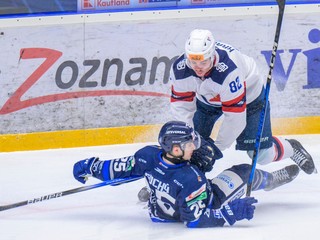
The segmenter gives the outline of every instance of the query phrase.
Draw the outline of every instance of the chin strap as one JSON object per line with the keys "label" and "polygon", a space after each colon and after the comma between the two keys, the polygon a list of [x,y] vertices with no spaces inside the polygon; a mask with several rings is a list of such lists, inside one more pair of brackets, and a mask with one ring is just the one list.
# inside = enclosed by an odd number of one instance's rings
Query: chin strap
{"label": "chin strap", "polygon": [[[163,155],[163,159],[164,158],[170,162],[174,164],[180,164],[184,162],[185,162],[187,161],[182,158],[184,154],[184,151],[181,152],[183,152],[182,156],[176,157],[173,156],[173,157],[170,157],[166,155],[168,154]],[[170,155],[172,156],[171,154]]]}

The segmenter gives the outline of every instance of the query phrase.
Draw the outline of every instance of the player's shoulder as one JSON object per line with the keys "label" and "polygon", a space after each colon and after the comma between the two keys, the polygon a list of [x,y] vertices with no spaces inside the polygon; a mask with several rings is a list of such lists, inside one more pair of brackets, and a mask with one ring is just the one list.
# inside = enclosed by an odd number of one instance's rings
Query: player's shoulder
{"label": "player's shoulder", "polygon": [[217,66],[216,67],[218,71],[225,72],[231,71],[238,67],[236,65],[236,63],[235,62],[237,57],[239,57],[238,50],[226,43],[218,42],[216,42],[215,49],[219,57],[219,62]]}
{"label": "player's shoulder", "polygon": [[187,66],[186,59],[184,55],[185,54],[182,54],[176,59],[172,66],[173,73],[176,80],[179,80],[187,78],[191,76],[192,76],[192,70]]}
{"label": "player's shoulder", "polygon": [[235,56],[231,53],[237,50],[230,45],[220,42],[216,42],[216,46],[215,47],[216,53],[218,56],[218,62],[215,66],[213,71],[211,73],[211,77],[213,80],[215,82],[222,85],[225,80],[229,75],[233,71],[238,68],[238,67],[235,62]]}
{"label": "player's shoulder", "polygon": [[158,155],[161,151],[162,153],[162,150],[160,146],[156,145],[148,145],[142,148],[137,151],[136,150],[135,156],[149,156]]}
{"label": "player's shoulder", "polygon": [[230,44],[219,41],[216,41],[215,46],[216,51],[218,49],[225,51],[229,53],[231,53],[235,51],[238,51],[238,49],[237,49],[231,45]]}
{"label": "player's shoulder", "polygon": [[134,155],[135,160],[144,164],[150,164],[158,159],[163,150],[162,150],[160,146],[154,145],[148,145],[138,150]]}

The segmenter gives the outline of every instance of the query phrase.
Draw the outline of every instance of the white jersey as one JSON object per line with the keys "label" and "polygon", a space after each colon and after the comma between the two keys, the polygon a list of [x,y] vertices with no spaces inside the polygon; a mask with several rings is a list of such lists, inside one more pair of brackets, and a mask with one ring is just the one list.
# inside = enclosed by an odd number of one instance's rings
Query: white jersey
{"label": "white jersey", "polygon": [[211,71],[207,73],[204,79],[199,78],[191,68],[187,65],[185,56],[183,55],[178,58],[173,65],[170,78],[172,84],[171,107],[171,112],[173,119],[187,122],[193,127],[193,117],[196,110],[196,99],[207,105],[214,107],[222,107],[224,118],[215,142],[218,148],[222,151],[231,146],[246,126],[246,104],[250,103],[260,95],[263,86],[263,82],[257,68],[255,61],[231,46],[220,42],[216,42],[215,51],[216,49],[214,66]]}

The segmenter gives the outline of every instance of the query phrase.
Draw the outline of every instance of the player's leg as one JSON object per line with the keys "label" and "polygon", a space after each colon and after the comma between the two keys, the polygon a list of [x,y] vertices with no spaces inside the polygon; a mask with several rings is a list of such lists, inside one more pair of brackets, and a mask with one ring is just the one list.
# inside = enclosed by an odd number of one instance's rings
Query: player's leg
{"label": "player's leg", "polygon": [[300,142],[294,139],[288,139],[285,141],[288,141],[291,145],[293,149],[293,155],[289,157],[302,169],[302,170],[308,174],[317,173],[317,168],[316,170],[314,162],[311,156],[302,145]]}
{"label": "player's leg", "polygon": [[[231,201],[244,195],[246,191],[246,184],[248,181],[251,169],[251,165],[247,164],[240,164],[225,170],[216,177],[211,180],[213,191],[216,194],[215,199],[216,199],[213,203],[213,208],[219,208],[223,203]],[[252,189],[253,191],[262,190],[269,191],[292,181],[299,173],[299,167],[294,164],[273,172],[264,171],[260,169],[256,169],[253,181]],[[221,201],[217,201],[217,199],[221,199]]]}
{"label": "player's leg", "polygon": [[[259,151],[258,162],[260,164],[268,164],[272,162],[279,161],[283,159],[290,158],[305,172],[308,174],[312,174],[313,172],[317,172],[314,162],[311,156],[305,149],[301,144],[301,143],[294,139],[289,139],[289,140],[278,137],[272,137],[273,143],[273,147],[266,149],[262,149]],[[252,151],[248,151],[248,155],[252,158],[253,156],[253,149]]]}
{"label": "player's leg", "polygon": [[[271,124],[270,115],[270,104],[269,104],[266,112],[264,126],[261,139],[260,148],[257,160],[257,163],[262,164],[268,164],[272,162],[279,161],[283,159],[290,158],[305,172],[309,174],[316,172],[315,166],[313,160],[311,156],[303,147],[298,141],[293,139],[289,140],[279,137],[272,136]],[[262,103],[261,96],[247,106],[247,124],[245,129],[237,139],[236,150],[243,150],[247,151],[249,156],[252,158],[255,147],[255,143],[256,133],[258,128]]]}
{"label": "player's leg", "polygon": [[215,123],[219,119],[222,114],[222,112],[221,108],[217,107],[218,108],[212,107],[211,107],[197,100],[197,109],[194,115],[193,121],[194,125],[194,129],[205,139],[208,139],[210,136]]}

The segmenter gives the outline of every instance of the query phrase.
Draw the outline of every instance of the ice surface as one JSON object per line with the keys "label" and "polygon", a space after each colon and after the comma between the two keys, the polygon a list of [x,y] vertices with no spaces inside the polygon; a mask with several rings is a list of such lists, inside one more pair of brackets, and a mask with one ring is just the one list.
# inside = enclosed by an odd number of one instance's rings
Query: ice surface
{"label": "ice surface", "polygon": [[[320,213],[320,174],[308,175],[301,171],[298,177],[291,183],[269,192],[260,191],[251,193],[259,200],[254,218],[250,221],[241,221],[231,227],[200,229],[188,229],[181,223],[151,223],[145,205],[138,202],[137,193],[144,185],[144,179],[116,187],[107,186],[43,202],[20,207],[0,212],[0,235],[2,240],[36,240],[40,239],[53,240],[61,239],[76,240],[100,240],[165,239],[184,240],[188,239],[259,240],[286,240],[319,239]],[[0,205],[10,204],[39,197],[48,194],[83,186],[74,179],[72,173],[73,164],[77,161],[92,156],[98,156],[102,159],[131,155],[138,149],[147,143],[135,144],[52,150],[4,153],[0,153]],[[225,158],[217,162],[214,170],[206,177],[213,177],[225,168],[237,163],[250,161],[245,153],[236,151],[232,148],[224,152]],[[316,164],[320,169],[320,135],[298,135],[293,137],[301,141],[314,158]],[[280,162],[258,168],[269,170],[279,169],[285,165],[292,164],[292,160],[288,159]],[[93,184],[100,181],[91,178],[87,184]]]}

